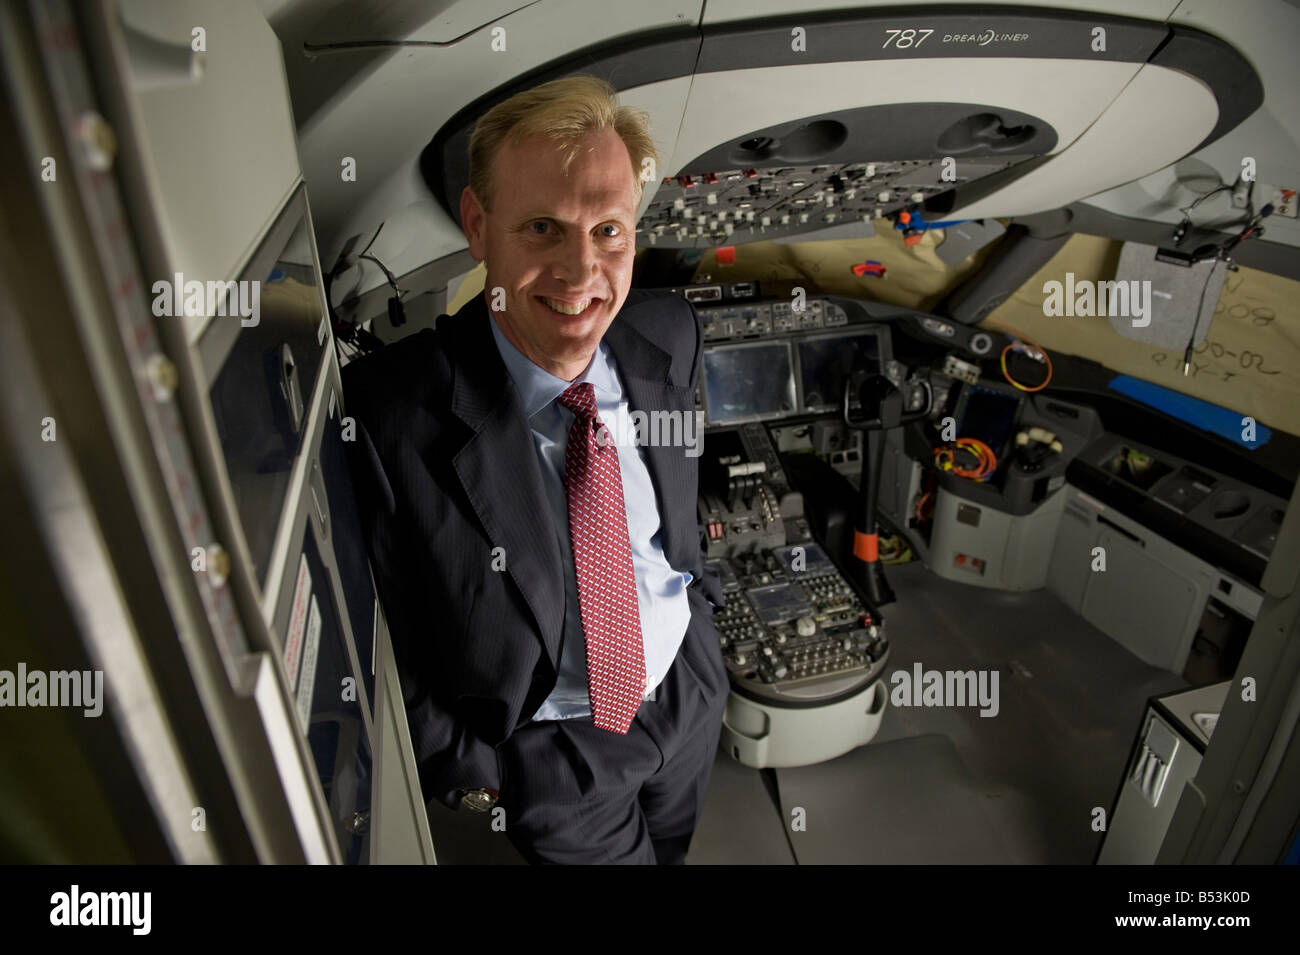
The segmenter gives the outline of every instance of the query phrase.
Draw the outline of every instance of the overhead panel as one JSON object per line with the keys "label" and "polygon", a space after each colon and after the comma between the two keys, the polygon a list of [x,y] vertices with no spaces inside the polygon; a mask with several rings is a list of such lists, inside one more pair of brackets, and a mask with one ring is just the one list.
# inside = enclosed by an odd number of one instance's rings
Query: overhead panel
{"label": "overhead panel", "polygon": [[[864,221],[905,213],[928,221],[1031,213],[1061,207],[1172,163],[1235,127],[1258,106],[1262,96],[1254,71],[1234,49],[1213,37],[1163,23],[1079,10],[946,5],[929,8],[872,7],[743,21],[705,22],[703,28],[644,36],[644,42],[593,50],[486,95],[445,124],[422,157],[421,172],[450,215],[468,177],[465,146],[473,120],[495,102],[542,80],[581,71],[606,76],[627,99],[639,89],[694,73],[673,149],[644,197],[637,244],[673,247],[714,246],[798,235]],[[1168,15],[1149,3],[1152,16]]]}
{"label": "overhead panel", "polygon": [[639,244],[673,247],[733,244],[807,233],[846,223],[864,222],[911,209],[939,221],[989,193],[1018,195],[1016,181],[1037,169],[1040,181],[1057,182],[1052,157],[1064,151],[1099,119],[1169,33],[1165,24],[1072,12],[942,8],[933,11],[861,10],[705,26],[699,62],[670,169],[642,220]]}

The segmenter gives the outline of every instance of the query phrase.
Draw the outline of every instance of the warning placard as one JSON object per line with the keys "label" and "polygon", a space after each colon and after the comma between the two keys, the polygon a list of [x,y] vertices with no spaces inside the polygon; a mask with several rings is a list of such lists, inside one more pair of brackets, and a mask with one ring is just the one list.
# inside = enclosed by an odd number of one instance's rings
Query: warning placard
{"label": "warning placard", "polygon": [[301,557],[289,620],[286,631],[284,649],[284,660],[290,688],[296,687],[302,655],[304,630],[308,614],[308,607],[311,596],[311,579],[307,564],[306,554]]}
{"label": "warning placard", "polygon": [[297,710],[302,725],[306,730],[310,724],[309,720],[314,690],[315,675],[319,651],[321,628],[321,618],[317,602],[314,596],[310,599],[310,609],[306,625],[301,679],[297,694]]}

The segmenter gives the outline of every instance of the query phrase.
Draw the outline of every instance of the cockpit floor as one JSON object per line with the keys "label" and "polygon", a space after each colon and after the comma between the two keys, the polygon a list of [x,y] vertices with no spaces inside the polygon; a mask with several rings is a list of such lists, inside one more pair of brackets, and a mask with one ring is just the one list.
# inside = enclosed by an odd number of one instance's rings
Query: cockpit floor
{"label": "cockpit floor", "polygon": [[[1187,686],[1180,676],[1146,664],[1077,615],[1047,590],[1012,595],[945,580],[915,562],[887,570],[898,601],[883,609],[892,647],[889,674],[912,669],[998,671],[998,714],[980,717],[980,707],[889,706],[874,741],[834,760],[813,766],[758,771],[741,765],[720,748],[688,859],[688,864],[965,864],[972,863],[1087,864],[1093,861],[1103,834],[1092,829],[1095,807],[1109,811],[1148,697]],[[488,831],[489,816],[449,810],[435,802],[428,809],[439,864],[517,864],[523,861],[502,834]]]}
{"label": "cockpit floor", "polygon": [[902,864],[1026,863],[1091,864],[1104,834],[1093,830],[1094,807],[1109,811],[1148,697],[1187,686],[1180,676],[1146,664],[1069,609],[1047,589],[1010,595],[943,579],[914,563],[887,569],[898,602],[883,608],[892,648],[889,673],[912,669],[998,671],[997,715],[980,717],[980,707],[889,706],[874,741],[832,761],[808,767],[755,771],[720,752],[688,859],[689,864],[887,863]]}

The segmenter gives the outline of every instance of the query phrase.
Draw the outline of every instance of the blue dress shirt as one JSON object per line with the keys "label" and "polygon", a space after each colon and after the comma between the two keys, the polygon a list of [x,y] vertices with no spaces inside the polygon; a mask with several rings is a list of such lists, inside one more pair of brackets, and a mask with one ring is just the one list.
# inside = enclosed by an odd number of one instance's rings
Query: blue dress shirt
{"label": "blue dress shirt", "polygon": [[633,430],[619,424],[628,420],[629,410],[614,356],[602,341],[585,371],[570,383],[533,364],[506,339],[493,317],[489,316],[493,337],[527,414],[565,572],[566,604],[559,673],[556,685],[532,720],[565,719],[591,715],[585,645],[568,522],[567,500],[564,485],[564,460],[573,414],[554,400],[575,384],[588,381],[592,386],[599,416],[617,445],[647,673],[647,696],[662,680],[674,661],[688,625],[691,612],[686,589],[693,575],[672,569],[665,557],[661,542],[662,528],[653,485],[643,452],[635,446]]}

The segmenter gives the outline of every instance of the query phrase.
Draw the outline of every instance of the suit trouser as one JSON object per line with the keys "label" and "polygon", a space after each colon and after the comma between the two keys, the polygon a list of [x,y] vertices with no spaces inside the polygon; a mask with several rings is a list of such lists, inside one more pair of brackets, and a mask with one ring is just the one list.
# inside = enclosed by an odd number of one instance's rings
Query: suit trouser
{"label": "suit trouser", "polygon": [[498,806],[504,809],[505,834],[529,863],[597,863],[684,864],[715,757],[729,684],[714,625],[698,610],[693,614],[674,662],[652,698],[643,702],[626,736],[595,728],[591,717],[533,722],[516,731],[498,749],[502,780]]}

